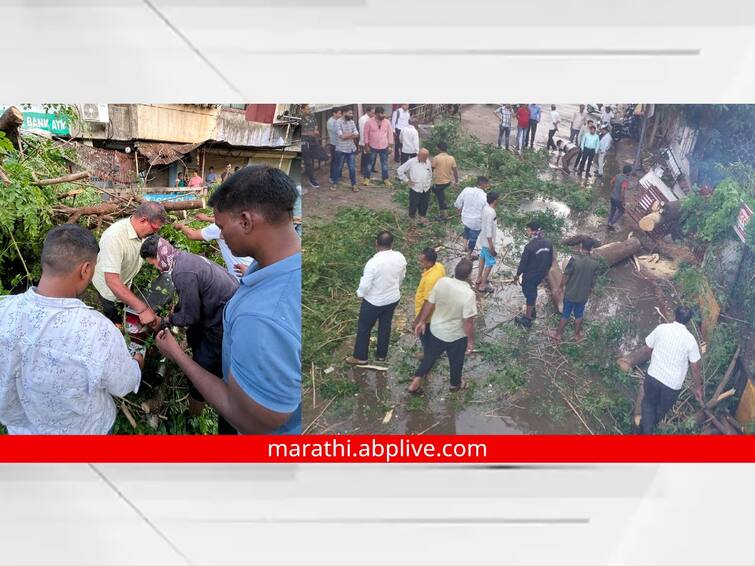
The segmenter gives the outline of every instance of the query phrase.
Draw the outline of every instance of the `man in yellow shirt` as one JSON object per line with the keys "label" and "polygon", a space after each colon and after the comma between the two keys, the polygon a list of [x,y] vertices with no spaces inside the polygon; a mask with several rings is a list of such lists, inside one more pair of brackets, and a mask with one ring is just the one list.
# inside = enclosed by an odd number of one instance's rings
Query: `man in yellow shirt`
{"label": "man in yellow shirt", "polygon": [[448,207],[445,195],[445,190],[451,185],[452,179],[455,185],[458,185],[458,170],[455,158],[447,153],[447,144],[444,142],[439,142],[437,146],[439,153],[432,159],[433,177],[433,184],[432,189],[437,198],[440,215],[440,220],[445,221],[447,218],[447,211]]}
{"label": "man in yellow shirt", "polygon": [[[413,327],[417,324],[422,307],[429,296],[433,288],[439,279],[445,276],[445,269],[442,263],[437,262],[437,254],[435,250],[428,247],[422,251],[419,257],[419,263],[423,270],[423,273],[415,294],[415,319]],[[420,339],[424,349],[426,348],[429,334],[427,332],[420,336]],[[431,316],[429,315],[425,325],[429,328]]]}

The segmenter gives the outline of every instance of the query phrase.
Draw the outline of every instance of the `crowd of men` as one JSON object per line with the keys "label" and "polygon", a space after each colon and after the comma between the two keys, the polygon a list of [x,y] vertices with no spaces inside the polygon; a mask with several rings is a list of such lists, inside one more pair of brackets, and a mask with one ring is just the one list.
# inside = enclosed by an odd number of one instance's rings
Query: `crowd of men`
{"label": "crowd of men", "polygon": [[[479,176],[475,186],[464,187],[453,204],[459,213],[464,240],[464,257],[456,263],[451,278],[432,247],[425,248],[417,259],[423,273],[415,293],[413,330],[422,346],[421,362],[413,375],[408,391],[413,394],[422,393],[422,384],[443,352],[448,355],[452,392],[467,387],[462,373],[466,356],[474,351],[477,297],[495,292],[488,279],[500,256],[496,210],[500,197],[485,176]],[[362,173],[368,179],[377,154],[385,165],[392,138],[397,147],[401,139],[410,141],[394,153],[399,162],[397,177],[409,185],[409,217],[425,223],[431,191],[436,195],[442,220],[448,220],[445,189],[458,181],[458,168],[445,143],[438,144],[439,153],[434,157],[415,140],[410,112],[402,107],[404,122],[400,134],[391,138],[392,129],[382,110],[369,108],[359,127],[343,126],[354,120],[348,111],[344,117],[333,114],[336,136],[348,131],[352,141],[359,140],[365,155],[371,155]],[[385,363],[389,351],[393,314],[399,304],[407,263],[403,254],[394,248],[394,236],[389,232],[380,232],[375,241],[377,251],[366,264],[357,291],[361,303],[353,354],[345,360],[354,366],[369,365],[370,334],[377,323],[376,362]],[[651,357],[650,378],[646,380],[641,431],[650,434],[676,400],[684,380],[688,363],[692,365],[696,398],[702,399],[697,344],[685,326],[692,315],[684,306],[676,311],[676,322],[656,328],[645,340]],[[610,127],[612,108],[605,107],[599,124],[595,125],[582,104],[570,123],[570,140],[553,140],[562,124],[556,105],[551,106],[547,148],[557,151],[566,173],[575,157],[579,172],[589,175],[596,155],[598,176],[604,175],[605,155],[611,146]],[[567,262],[561,283],[563,307],[558,326],[548,332],[551,339],[560,343],[570,319],[574,318],[574,339],[584,340],[583,317],[601,266],[591,252],[596,242],[587,238]],[[521,286],[524,302],[523,312],[513,320],[523,328],[531,328],[536,317],[536,301],[539,289],[554,262],[554,251],[540,224],[533,220],[526,225],[527,243],[522,251],[513,283]],[[500,122],[498,146],[508,149],[512,119],[517,122],[516,149],[532,148],[541,115],[539,105],[502,105],[495,110]],[[606,227],[613,229],[623,212],[632,167],[627,165],[610,181],[611,209]],[[334,185],[338,178],[338,156],[342,149],[335,147],[336,167],[330,175]],[[475,260],[479,260],[476,279],[473,275]],[[377,143],[371,136],[383,132]]]}
{"label": "crowd of men", "polygon": [[[58,225],[46,234],[41,257],[42,273],[38,284],[20,295],[0,297],[0,421],[11,434],[108,434],[117,418],[114,399],[139,390],[145,355],[138,352],[131,354],[120,328],[124,308],[155,333],[155,345],[182,370],[190,384],[190,410],[197,415],[207,403],[218,412],[220,434],[252,433],[274,434],[301,433],[301,241],[293,226],[294,207],[299,195],[293,180],[280,170],[265,166],[248,166],[227,177],[208,199],[215,216],[202,215],[200,219],[211,223],[200,231],[176,224],[190,239],[219,242],[226,269],[202,256],[178,250],[158,232],[170,221],[162,204],[143,201],[130,216],[112,223],[99,239],[79,223]],[[159,271],[170,274],[178,299],[171,311],[161,318],[144,297],[136,294],[131,286],[145,260]],[[100,299],[101,313],[79,299],[92,283]],[[184,326],[191,356],[179,344],[171,329]]]}

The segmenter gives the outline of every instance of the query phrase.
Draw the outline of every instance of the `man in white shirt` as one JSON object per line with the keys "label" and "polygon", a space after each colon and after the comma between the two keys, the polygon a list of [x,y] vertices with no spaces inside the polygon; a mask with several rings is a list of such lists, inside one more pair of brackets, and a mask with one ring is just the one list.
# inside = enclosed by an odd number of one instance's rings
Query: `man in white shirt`
{"label": "man in white shirt", "polygon": [[477,187],[466,187],[458,196],[455,202],[455,207],[461,211],[461,218],[464,228],[465,249],[467,253],[467,259],[474,260],[473,253],[481,230],[482,220],[482,210],[487,204],[487,200],[486,191],[489,186],[489,182],[486,176],[477,176]]}
{"label": "man in white shirt", "polygon": [[[426,331],[431,335],[427,337],[422,362],[415,372],[408,391],[413,394],[421,393],[422,380],[429,374],[436,362],[443,353],[447,352],[450,369],[450,391],[457,391],[466,387],[466,383],[462,379],[462,374],[465,356],[474,350],[474,318],[477,314],[475,294],[467,281],[474,267],[472,262],[462,258],[456,266],[454,279],[443,277],[436,283],[424,304],[414,329],[417,337],[423,336]],[[432,315],[432,325],[430,329],[426,329],[426,320]]]}
{"label": "man in white shirt", "polygon": [[605,125],[610,127],[612,121],[614,116],[614,112],[610,106],[605,106],[602,111],[600,121],[601,119],[601,126]]}
{"label": "man in white shirt", "polygon": [[652,358],[644,382],[644,394],[642,402],[642,414],[640,426],[642,434],[652,434],[656,426],[675,403],[682,388],[688,369],[688,363],[691,368],[694,381],[694,395],[700,405],[704,405],[699,345],[686,327],[693,314],[692,310],[683,306],[678,306],[675,311],[675,322],[657,326],[645,340],[645,350]]}
{"label": "man in white shirt", "polygon": [[488,278],[492,268],[496,263],[497,252],[495,248],[496,234],[497,230],[496,223],[496,213],[495,208],[499,199],[499,193],[492,191],[487,194],[487,203],[482,212],[481,231],[480,235],[481,251],[479,260],[478,277],[476,284],[478,291],[483,292],[493,292],[492,288],[488,283]]}
{"label": "man in white shirt", "polygon": [[573,116],[570,126],[570,133],[569,142],[574,142],[576,141],[579,146],[579,140],[577,139],[588,116],[588,112],[587,112],[584,104],[580,104],[578,112]]}
{"label": "man in white shirt", "polygon": [[210,224],[201,229],[195,229],[187,226],[181,223],[174,223],[174,227],[180,230],[188,239],[196,241],[207,241],[205,242],[217,241],[222,256],[228,272],[238,280],[245,274],[249,266],[254,260],[250,257],[236,257],[230,250],[222,237],[220,228],[214,222],[214,217],[199,212],[196,216],[197,220],[206,222],[210,222]]}
{"label": "man in white shirt", "polygon": [[410,119],[408,125],[401,130],[399,137],[400,137],[401,153],[401,162],[402,164],[414,157],[416,157],[419,151],[420,143],[418,130],[416,128],[416,119]]}
{"label": "man in white shirt", "polygon": [[369,154],[364,152],[364,129],[366,124],[375,114],[375,106],[368,106],[364,114],[358,119],[359,143],[358,141],[360,156],[360,170],[362,177],[366,178],[369,176],[366,171],[366,169],[369,165]]}
{"label": "man in white shirt", "polygon": [[562,168],[565,174],[570,174],[569,164],[576,158],[578,158],[580,151],[579,147],[574,143],[570,141],[559,140],[555,143],[559,154],[556,163],[557,167],[560,159]]}
{"label": "man in white shirt", "polygon": [[0,298],[0,421],[11,434],[106,434],[112,429],[116,416],[116,407],[111,395],[120,397],[139,389],[143,359],[139,353],[131,356],[123,336],[107,318],[77,298],[87,289],[93,277],[99,247],[92,233],[77,224],[64,224],[52,229],[46,236],[41,256],[42,274],[38,285],[21,294]]}
{"label": "man in white shirt", "polygon": [[409,109],[409,104],[402,104],[393,112],[391,120],[391,126],[394,133],[394,159],[396,163],[400,162],[401,146],[400,134],[402,129],[408,126],[411,115]]}
{"label": "man in white shirt", "polygon": [[548,133],[547,149],[551,150],[557,150],[556,144],[554,142],[553,138],[557,131],[559,126],[560,120],[560,115],[555,105],[551,105],[551,127]]}
{"label": "man in white shirt", "polygon": [[612,137],[608,126],[604,125],[600,127],[600,138],[597,155],[597,177],[602,179],[603,175],[606,155],[612,145]]}
{"label": "man in white shirt", "polygon": [[384,231],[378,234],[376,241],[377,252],[366,264],[356,295],[362,299],[358,321],[357,333],[353,355],[347,358],[346,362],[353,365],[362,365],[368,362],[370,336],[376,321],[378,325],[377,354],[377,361],[384,361],[388,352],[393,314],[400,299],[400,288],[406,273],[406,261],[402,253],[392,250],[394,237],[390,232]]}
{"label": "man in white shirt", "polygon": [[404,163],[398,168],[397,173],[400,180],[410,185],[409,198],[409,217],[413,220],[418,212],[421,224],[425,222],[430,198],[430,189],[432,185],[432,168],[428,150],[424,148],[419,151],[417,156],[410,159]]}

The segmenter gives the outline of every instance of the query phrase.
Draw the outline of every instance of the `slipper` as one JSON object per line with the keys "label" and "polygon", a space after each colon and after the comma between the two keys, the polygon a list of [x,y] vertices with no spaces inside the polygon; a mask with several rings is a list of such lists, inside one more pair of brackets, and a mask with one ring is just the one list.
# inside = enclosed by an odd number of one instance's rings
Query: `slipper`
{"label": "slipper", "polygon": [[449,387],[449,391],[452,392],[457,392],[461,390],[467,389],[468,385],[468,383],[466,380],[462,380],[462,382],[460,386],[453,386]]}
{"label": "slipper", "polygon": [[359,360],[353,357],[354,356],[349,356],[344,360],[347,364],[354,365],[366,365],[368,362],[368,360]]}
{"label": "slipper", "polygon": [[485,288],[481,289],[478,287],[477,286],[477,291],[480,293],[494,293],[494,289],[491,285],[487,285]]}

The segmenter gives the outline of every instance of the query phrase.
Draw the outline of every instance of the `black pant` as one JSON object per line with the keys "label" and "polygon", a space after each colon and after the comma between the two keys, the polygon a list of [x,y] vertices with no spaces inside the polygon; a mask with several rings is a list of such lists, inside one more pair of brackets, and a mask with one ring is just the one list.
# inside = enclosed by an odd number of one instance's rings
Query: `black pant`
{"label": "black pant", "polygon": [[401,152],[401,145],[400,136],[401,130],[397,129],[394,132],[394,161],[399,163]]}
{"label": "black pant", "polygon": [[401,155],[400,163],[403,164],[410,159],[417,156],[417,153],[404,153],[402,150]]}
{"label": "black pant", "polygon": [[644,394],[642,404],[642,413],[640,427],[642,434],[652,434],[656,426],[673,406],[677,399],[680,391],[672,389],[649,375],[644,380]]}
{"label": "black pant", "polygon": [[302,141],[302,156],[305,175],[311,184],[316,185],[317,183],[314,174],[314,155],[313,140],[303,140]]}
{"label": "black pant", "polygon": [[336,149],[335,145],[329,144],[330,154],[330,175],[329,179],[331,180],[336,178],[336,167],[337,163],[336,156]]}
{"label": "black pant", "polygon": [[529,137],[529,146],[530,148],[534,147],[534,143],[536,135],[536,131],[538,126],[538,121],[533,119],[529,119],[529,125],[528,129],[527,136],[525,136],[525,147],[527,144],[527,137]]}
{"label": "black pant", "polygon": [[437,184],[432,186],[432,190],[436,197],[438,204],[439,210],[443,211],[448,209],[448,205],[446,201],[445,195],[445,191],[450,185],[450,183],[446,183],[444,184]]}
{"label": "black pant", "polygon": [[420,217],[426,217],[430,199],[430,192],[427,191],[420,193],[411,189],[409,191],[409,217],[414,218],[418,211]]}
{"label": "black pant", "polygon": [[122,313],[120,313],[116,303],[105,298],[98,294],[103,313],[109,320],[115,324],[123,324],[124,321]]}
{"label": "black pant", "polygon": [[[222,380],[222,344],[213,344],[205,339],[201,327],[190,327],[187,330],[187,342],[192,350],[192,358],[197,364],[210,373]],[[218,433],[222,435],[235,435],[239,433],[222,415],[218,414]],[[189,393],[192,399],[201,402],[205,401],[203,396],[189,379]]]}
{"label": "black pant", "polygon": [[423,360],[424,358],[424,353],[426,353],[429,346],[430,329],[431,323],[427,321],[425,327],[425,332],[420,336],[420,340],[423,350]]}
{"label": "black pant", "polygon": [[587,175],[590,176],[590,171],[595,154],[595,149],[591,149],[585,148],[582,152],[579,162],[578,173],[582,174],[585,169],[586,164]]}
{"label": "black pant", "polygon": [[383,359],[387,356],[390,338],[392,319],[398,301],[384,306],[375,306],[363,299],[361,304],[358,322],[357,334],[353,356],[357,359],[362,360],[368,360],[369,341],[372,330],[377,321],[378,324],[377,357]]}
{"label": "black pant", "polygon": [[502,140],[505,144],[505,149],[509,149],[510,127],[506,127],[499,124],[499,134],[497,143],[498,147],[502,147]]}
{"label": "black pant", "polygon": [[554,135],[557,130],[554,128],[549,130],[548,134],[547,149],[551,149],[556,150],[557,148],[554,141],[553,140]]}
{"label": "black pant", "polygon": [[617,222],[624,213],[625,209],[621,201],[615,199],[611,196],[610,203],[610,211],[608,220],[608,224],[613,225]]}
{"label": "black pant", "polygon": [[448,355],[450,370],[450,380],[451,386],[456,387],[461,385],[462,372],[463,368],[468,340],[466,336],[452,342],[446,342],[441,340],[433,335],[426,328],[427,340],[424,350],[424,357],[419,367],[414,374],[417,376],[424,377],[429,374],[436,362],[444,351]]}

